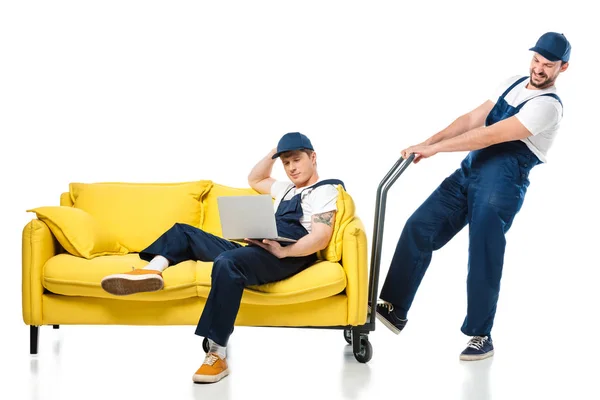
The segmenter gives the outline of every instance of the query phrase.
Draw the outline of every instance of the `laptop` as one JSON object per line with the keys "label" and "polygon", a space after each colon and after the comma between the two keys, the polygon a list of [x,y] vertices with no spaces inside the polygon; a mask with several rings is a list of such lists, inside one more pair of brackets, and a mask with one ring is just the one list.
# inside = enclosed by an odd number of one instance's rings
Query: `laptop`
{"label": "laptop", "polygon": [[245,238],[258,240],[267,239],[280,242],[295,242],[298,240],[279,236],[277,230],[273,200],[271,195],[263,195],[233,196],[221,196],[217,198],[218,208],[219,212],[223,238],[234,241],[244,241]]}

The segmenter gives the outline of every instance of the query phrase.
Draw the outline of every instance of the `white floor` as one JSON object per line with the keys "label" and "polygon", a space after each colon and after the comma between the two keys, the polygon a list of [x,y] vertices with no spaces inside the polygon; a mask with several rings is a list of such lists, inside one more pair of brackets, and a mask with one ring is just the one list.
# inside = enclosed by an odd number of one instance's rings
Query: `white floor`
{"label": "white floor", "polygon": [[358,364],[339,330],[259,328],[237,327],[229,347],[230,376],[218,383],[210,385],[192,384],[191,377],[202,361],[201,340],[193,334],[193,327],[150,327],[62,326],[58,331],[46,326],[41,331],[39,355],[28,355],[28,329],[24,326],[10,329],[18,332],[9,348],[9,358],[2,358],[2,397],[37,400],[62,399],[218,399],[222,400],[247,398],[274,399],[371,399],[385,397],[407,399],[542,399],[557,398],[598,399],[598,358],[588,358],[589,350],[594,351],[593,339],[574,335],[569,342],[559,343],[559,350],[553,349],[551,335],[525,335],[505,331],[501,338],[496,338],[496,356],[480,362],[462,362],[457,358],[465,342],[462,334],[448,334],[449,330],[442,328],[438,334],[430,330],[431,324],[413,325],[396,337],[381,325],[370,335],[375,353],[369,364]]}

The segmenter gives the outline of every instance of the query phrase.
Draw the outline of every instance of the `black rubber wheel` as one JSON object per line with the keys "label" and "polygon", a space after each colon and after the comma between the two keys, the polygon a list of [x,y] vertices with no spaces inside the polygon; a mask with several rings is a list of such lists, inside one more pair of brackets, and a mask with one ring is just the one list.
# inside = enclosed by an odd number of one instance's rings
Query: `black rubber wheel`
{"label": "black rubber wheel", "polygon": [[205,353],[208,353],[210,349],[209,341],[208,338],[204,338],[202,344],[203,349]]}
{"label": "black rubber wheel", "polygon": [[373,353],[372,346],[369,341],[367,336],[360,336],[360,349],[358,352],[354,351],[354,355],[357,361],[361,363],[366,363],[370,361]]}
{"label": "black rubber wheel", "polygon": [[344,337],[345,341],[349,344],[352,344],[352,331],[349,329],[344,329],[343,334],[344,332]]}

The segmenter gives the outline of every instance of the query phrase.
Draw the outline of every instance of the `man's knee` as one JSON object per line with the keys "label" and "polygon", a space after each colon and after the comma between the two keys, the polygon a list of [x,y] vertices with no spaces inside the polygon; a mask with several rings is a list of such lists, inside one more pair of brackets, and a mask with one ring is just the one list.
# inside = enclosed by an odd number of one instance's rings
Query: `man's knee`
{"label": "man's knee", "polygon": [[215,267],[220,268],[220,267],[232,264],[233,260],[233,258],[229,251],[225,251],[217,256],[214,260],[213,265],[213,269],[214,271]]}
{"label": "man's knee", "polygon": [[490,204],[483,204],[475,210],[473,212],[472,220],[470,230],[473,234],[478,234],[482,235],[490,233],[495,233],[501,231],[504,233],[510,228],[516,214],[514,210],[509,210],[497,207],[496,205]]}
{"label": "man's knee", "polygon": [[172,232],[180,233],[184,232],[185,226],[185,224],[181,223],[174,223],[173,226],[166,232],[169,232],[174,233]]}
{"label": "man's knee", "polygon": [[184,223],[174,223],[174,224],[169,230],[169,232],[175,232],[178,234],[192,234],[196,235],[200,232],[205,234],[205,232],[191,225]]}
{"label": "man's knee", "polygon": [[217,256],[214,260],[211,274],[211,278],[214,280],[218,278],[222,274],[233,277],[236,277],[240,275],[239,269],[235,261],[236,257],[235,250],[229,250],[224,252]]}
{"label": "man's knee", "polygon": [[176,222],[178,223],[174,223],[174,224],[171,228],[171,229],[176,230],[185,230],[186,228],[190,226],[190,225],[182,223]]}
{"label": "man's knee", "polygon": [[429,239],[431,235],[427,231],[427,220],[423,214],[423,210],[418,210],[410,216],[406,222],[405,226],[403,230],[403,234],[408,236],[419,245],[427,245],[430,241]]}

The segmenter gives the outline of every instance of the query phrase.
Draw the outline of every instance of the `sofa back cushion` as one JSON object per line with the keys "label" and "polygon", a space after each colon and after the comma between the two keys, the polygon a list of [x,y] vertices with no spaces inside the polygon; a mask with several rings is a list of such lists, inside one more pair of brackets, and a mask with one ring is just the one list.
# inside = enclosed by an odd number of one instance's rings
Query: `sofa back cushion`
{"label": "sofa back cushion", "polygon": [[69,188],[70,197],[74,207],[84,210],[98,220],[112,233],[118,238],[119,242],[131,252],[140,252],[176,223],[183,223],[198,227],[202,226],[204,217],[202,203],[203,197],[210,189],[213,183],[207,179],[202,181],[173,183],[70,183]]}

